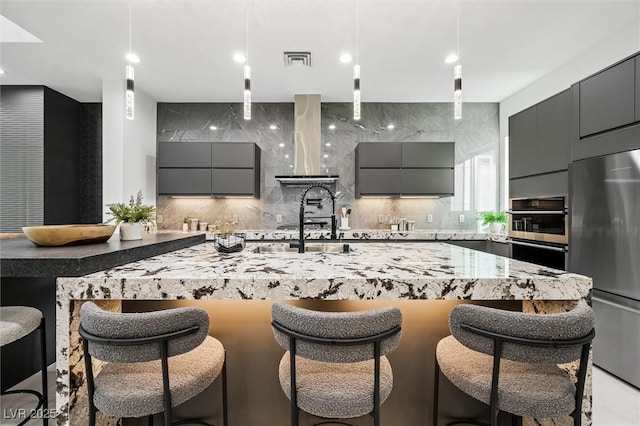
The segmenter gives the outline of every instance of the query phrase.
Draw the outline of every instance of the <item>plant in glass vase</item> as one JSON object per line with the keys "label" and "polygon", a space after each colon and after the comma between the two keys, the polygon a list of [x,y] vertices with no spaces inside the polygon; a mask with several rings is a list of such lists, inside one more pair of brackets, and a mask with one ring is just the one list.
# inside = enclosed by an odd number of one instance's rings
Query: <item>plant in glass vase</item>
{"label": "plant in glass vase", "polygon": [[495,233],[499,233],[502,229],[502,225],[507,223],[507,216],[506,212],[502,211],[483,211],[478,213],[478,218],[482,220],[482,225],[487,226],[488,224],[490,232]]}
{"label": "plant in glass vase", "polygon": [[142,203],[142,191],[140,190],[137,194],[135,199],[131,196],[129,203],[116,203],[106,204],[109,209],[108,215],[112,216],[109,222],[113,221],[120,225],[120,240],[138,240],[142,238],[143,225],[155,218],[155,206]]}

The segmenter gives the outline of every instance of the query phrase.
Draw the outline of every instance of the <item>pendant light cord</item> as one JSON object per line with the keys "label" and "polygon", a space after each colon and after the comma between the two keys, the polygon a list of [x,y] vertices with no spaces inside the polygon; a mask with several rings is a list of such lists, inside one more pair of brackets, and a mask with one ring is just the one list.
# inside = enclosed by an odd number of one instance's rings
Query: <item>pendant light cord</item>
{"label": "pendant light cord", "polygon": [[459,49],[460,43],[460,5],[458,2],[457,13],[457,63],[459,66],[460,52],[460,47]]}
{"label": "pendant light cord", "polygon": [[246,32],[245,36],[246,40],[246,60],[247,66],[249,63],[249,2],[245,2],[245,22]]}
{"label": "pendant light cord", "polygon": [[129,3],[129,52],[127,53],[131,53],[131,49],[132,41],[131,42],[132,36],[132,29],[131,31],[132,23],[132,18],[131,3]]}
{"label": "pendant light cord", "polygon": [[356,64],[359,65],[359,4],[358,0],[355,1],[356,5]]}

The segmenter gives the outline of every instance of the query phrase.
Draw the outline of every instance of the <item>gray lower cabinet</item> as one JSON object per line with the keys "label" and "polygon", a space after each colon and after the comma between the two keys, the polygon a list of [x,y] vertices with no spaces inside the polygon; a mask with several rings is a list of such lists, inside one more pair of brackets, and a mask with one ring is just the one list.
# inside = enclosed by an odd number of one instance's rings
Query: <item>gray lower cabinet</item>
{"label": "gray lower cabinet", "polygon": [[212,191],[212,169],[187,169],[165,168],[158,171],[158,193],[161,195],[211,195]]}
{"label": "gray lower cabinet", "polygon": [[256,181],[256,175],[253,169],[213,169],[212,192],[215,195],[230,196],[255,196],[256,186],[258,187],[258,191],[257,196],[259,196],[259,182]]}
{"label": "gray lower cabinet", "polygon": [[401,169],[357,169],[356,197],[371,195],[372,196],[388,196],[399,195],[401,191]]}
{"label": "gray lower cabinet", "polygon": [[437,169],[402,169],[402,173],[401,194],[410,196],[415,195],[436,195],[440,196],[447,195],[453,195],[454,191],[454,169]]}
{"label": "gray lower cabinet", "polygon": [[212,167],[212,144],[208,142],[160,142],[158,145],[158,167],[162,168],[166,167],[179,168],[208,168]]}
{"label": "gray lower cabinet", "polygon": [[636,97],[635,93],[636,71],[635,66],[637,58],[631,58],[604,70],[584,80],[579,83],[579,137],[584,137],[632,123],[636,120],[635,112]]}

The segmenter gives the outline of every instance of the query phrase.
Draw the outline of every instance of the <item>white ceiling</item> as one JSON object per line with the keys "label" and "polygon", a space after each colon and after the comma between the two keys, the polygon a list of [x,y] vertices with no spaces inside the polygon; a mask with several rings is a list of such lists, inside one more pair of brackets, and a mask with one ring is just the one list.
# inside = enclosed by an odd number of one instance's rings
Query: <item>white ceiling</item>
{"label": "white ceiling", "polygon": [[[453,85],[452,66],[444,63],[444,56],[456,50],[456,9],[460,4],[460,62],[463,66],[464,100],[470,102],[497,102],[530,84],[601,41],[632,25],[639,26],[640,0],[598,1],[502,0],[488,1],[382,0],[360,0],[359,60],[362,70],[362,97],[364,102],[451,102]],[[243,67],[232,60],[233,53],[245,51],[245,1],[181,0],[64,0],[0,0],[0,13],[38,38],[42,43],[0,43],[0,65],[6,72],[1,78],[2,84],[44,84],[81,101],[101,101],[102,80],[124,78],[125,54],[128,49],[128,7],[132,3],[133,27],[133,49],[143,60],[136,67],[136,88],[160,102],[238,102],[242,101]],[[292,102],[294,93],[320,93],[326,102],[346,102],[351,99],[352,67],[338,62],[342,52],[356,53],[355,0],[263,0],[249,2],[249,44],[254,102]],[[312,52],[312,69],[284,68],[284,50],[307,50]]]}

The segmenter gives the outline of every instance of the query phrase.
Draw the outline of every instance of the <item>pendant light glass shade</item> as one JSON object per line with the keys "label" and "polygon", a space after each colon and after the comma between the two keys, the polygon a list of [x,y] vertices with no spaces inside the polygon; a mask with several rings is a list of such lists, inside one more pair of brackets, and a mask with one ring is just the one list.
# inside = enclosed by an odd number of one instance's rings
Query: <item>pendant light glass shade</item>
{"label": "pendant light glass shade", "polygon": [[245,65],[244,68],[244,106],[243,104],[244,118],[246,120],[250,120],[251,118],[251,70],[249,65]]}
{"label": "pendant light glass shade", "polygon": [[134,118],[134,69],[132,65],[128,64],[126,67],[126,82],[125,105],[125,115],[126,119],[133,120]]}
{"label": "pendant light glass shade", "polygon": [[458,64],[454,68],[454,119],[462,119],[462,66]]}
{"label": "pendant light glass shade", "polygon": [[354,65],[354,85],[353,100],[353,104],[354,120],[360,120],[361,116],[361,104],[360,81],[360,65]]}

